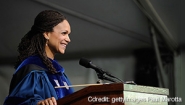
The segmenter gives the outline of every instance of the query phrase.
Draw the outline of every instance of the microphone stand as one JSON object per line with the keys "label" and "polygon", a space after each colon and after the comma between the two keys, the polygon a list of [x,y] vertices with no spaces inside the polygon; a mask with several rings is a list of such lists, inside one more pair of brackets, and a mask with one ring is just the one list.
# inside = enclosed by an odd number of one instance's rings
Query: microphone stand
{"label": "microphone stand", "polygon": [[[124,82],[122,80],[114,76],[107,72],[96,66],[91,63],[93,69],[96,71],[97,75],[100,80],[99,82],[96,83],[98,83],[102,80],[105,80],[113,82],[118,82],[116,81],[113,79],[111,79],[114,78],[122,82]],[[110,76],[108,78],[104,75]],[[109,78],[110,77],[113,77],[111,78]]]}
{"label": "microphone stand", "polygon": [[107,73],[102,73],[104,74],[97,72],[96,72],[99,79],[97,82],[99,84],[103,83],[100,81],[105,80],[107,80],[108,81],[117,83],[117,81],[116,81],[113,79],[111,79],[113,78],[118,79],[120,81],[125,84],[127,84],[138,85],[133,81],[128,81],[124,82],[118,78],[114,76],[110,75],[112,76],[108,75],[108,76],[113,77],[111,78],[105,77],[107,76],[103,75]]}
{"label": "microphone stand", "polygon": [[[111,79],[114,78],[118,80],[123,83],[127,84],[138,85],[133,81],[127,81],[125,82],[118,78],[112,75],[108,72],[102,70],[100,71],[96,69],[95,70],[97,75],[99,79],[97,82],[99,84],[103,83],[102,82],[102,80],[106,80],[112,82],[119,83],[113,79]],[[109,76],[110,77],[106,77],[108,76]],[[108,78],[111,77],[113,78]],[[104,75],[108,75],[106,76]]]}
{"label": "microphone stand", "polygon": [[112,82],[118,82],[113,79],[109,78],[104,75],[104,73],[100,73],[96,71],[97,75],[100,80],[98,81],[97,82],[97,83],[101,83],[101,80],[106,80]]}
{"label": "microphone stand", "polygon": [[109,72],[105,71],[104,72],[105,74],[109,76],[118,80],[123,83],[125,82],[120,79],[110,74]]}

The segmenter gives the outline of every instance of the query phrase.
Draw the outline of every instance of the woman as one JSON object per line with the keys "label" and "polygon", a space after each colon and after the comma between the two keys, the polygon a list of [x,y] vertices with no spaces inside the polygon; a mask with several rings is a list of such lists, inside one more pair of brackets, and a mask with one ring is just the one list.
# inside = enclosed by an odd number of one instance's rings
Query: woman
{"label": "woman", "polygon": [[57,86],[71,85],[70,82],[64,72],[64,69],[54,59],[55,54],[58,53],[64,54],[67,46],[70,41],[69,35],[71,32],[70,25],[67,20],[63,15],[56,11],[50,10],[46,10],[39,13],[34,20],[34,24],[31,29],[22,39],[18,47],[19,56],[15,65],[16,70],[13,76],[10,86],[9,95],[5,100],[4,105],[57,105],[56,100],[61,98],[74,92],[72,88],[54,88]]}

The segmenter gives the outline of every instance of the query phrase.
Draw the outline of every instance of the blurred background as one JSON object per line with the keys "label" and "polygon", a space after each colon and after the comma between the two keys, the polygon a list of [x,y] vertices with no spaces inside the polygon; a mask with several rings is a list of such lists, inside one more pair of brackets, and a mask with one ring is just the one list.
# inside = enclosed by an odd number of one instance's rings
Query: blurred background
{"label": "blurred background", "polygon": [[[170,92],[170,97],[178,97],[185,99],[184,89],[185,87],[185,70],[185,36],[183,35],[185,27],[184,22],[185,15],[184,12],[185,8],[184,7],[185,2],[182,0],[5,0],[0,0],[0,30],[1,34],[0,49],[0,103],[1,105],[8,94],[9,86],[14,69],[14,64],[18,54],[17,47],[21,39],[30,29],[37,14],[43,10],[51,9],[56,10],[64,14],[68,19],[71,26],[72,32],[70,36],[71,42],[67,47],[66,53],[63,55],[58,55],[54,58],[65,68],[66,73],[73,85],[82,84],[96,83],[98,79],[95,71],[81,66],[79,63],[80,58],[83,57],[90,59],[94,64],[109,72],[113,75],[125,81],[133,81],[139,85],[168,88]],[[184,105],[182,101],[177,103],[168,103],[171,105]],[[74,89],[77,91],[84,87],[79,87]]]}

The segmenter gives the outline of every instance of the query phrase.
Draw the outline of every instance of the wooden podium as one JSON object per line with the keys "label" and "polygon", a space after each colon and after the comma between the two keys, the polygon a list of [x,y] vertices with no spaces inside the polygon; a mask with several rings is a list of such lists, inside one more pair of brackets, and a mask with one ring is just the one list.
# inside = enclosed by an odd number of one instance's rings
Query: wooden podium
{"label": "wooden podium", "polygon": [[57,100],[57,105],[168,105],[167,99],[167,95],[169,95],[169,90],[164,88],[151,87],[147,86],[134,85],[128,84],[118,83],[115,83],[111,84],[107,84],[92,86],[87,87],[80,90],[76,92],[61,99]]}

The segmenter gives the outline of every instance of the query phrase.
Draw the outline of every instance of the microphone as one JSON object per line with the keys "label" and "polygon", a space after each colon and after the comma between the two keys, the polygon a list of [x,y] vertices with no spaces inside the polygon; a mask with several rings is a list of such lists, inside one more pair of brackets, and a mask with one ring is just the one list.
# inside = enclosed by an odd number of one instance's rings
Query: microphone
{"label": "microphone", "polygon": [[91,68],[95,70],[97,72],[101,74],[105,74],[105,71],[104,71],[100,68],[95,65],[89,60],[85,58],[81,58],[79,62],[80,65],[86,67],[87,68]]}
{"label": "microphone", "polygon": [[[99,72],[98,76],[100,76],[99,78],[108,80],[114,82],[115,82],[115,81],[109,78],[104,76],[104,74],[105,74],[113,78],[115,78],[122,82],[124,82],[122,80],[118,78],[103,70],[95,65],[89,60],[85,58],[81,58],[79,62],[79,64],[87,68],[90,68],[94,69],[98,74]],[[100,75],[101,73],[101,76]]]}

